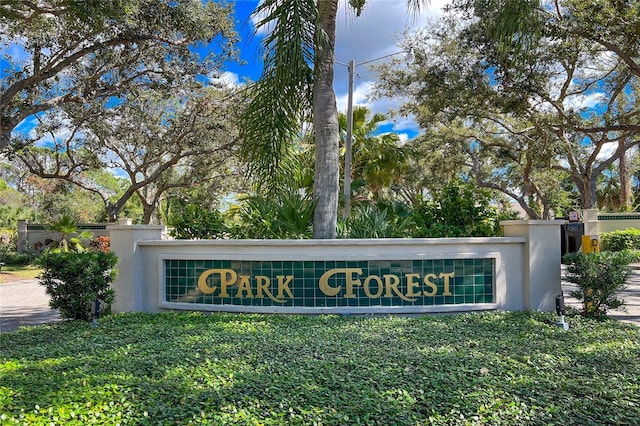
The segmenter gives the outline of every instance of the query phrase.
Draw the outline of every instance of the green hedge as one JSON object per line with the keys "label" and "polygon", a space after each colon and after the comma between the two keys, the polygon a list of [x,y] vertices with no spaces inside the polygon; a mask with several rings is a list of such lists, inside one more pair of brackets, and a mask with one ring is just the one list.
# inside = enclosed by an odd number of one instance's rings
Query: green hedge
{"label": "green hedge", "polygon": [[640,250],[640,230],[635,228],[629,228],[624,230],[619,230],[601,234],[600,237],[602,250],[618,252],[618,251],[629,250]]}

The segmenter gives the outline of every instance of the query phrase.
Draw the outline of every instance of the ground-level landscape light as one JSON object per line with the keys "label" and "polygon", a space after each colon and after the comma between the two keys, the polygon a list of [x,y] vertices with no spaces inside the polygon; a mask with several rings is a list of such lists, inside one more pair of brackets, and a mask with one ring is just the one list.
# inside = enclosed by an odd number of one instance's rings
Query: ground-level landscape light
{"label": "ground-level landscape light", "polygon": [[555,324],[561,327],[565,330],[569,330],[569,324],[565,320],[565,312],[566,312],[564,299],[564,295],[562,294],[557,296],[556,297],[556,312],[559,317],[559,321]]}

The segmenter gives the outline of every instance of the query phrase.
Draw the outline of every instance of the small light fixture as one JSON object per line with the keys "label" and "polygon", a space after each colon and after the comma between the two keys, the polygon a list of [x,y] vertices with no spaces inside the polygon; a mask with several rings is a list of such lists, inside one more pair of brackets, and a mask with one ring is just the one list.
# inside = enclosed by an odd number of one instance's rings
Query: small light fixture
{"label": "small light fixture", "polygon": [[559,317],[559,321],[555,324],[560,327],[561,327],[565,330],[569,330],[569,324],[565,320],[565,314],[566,312],[564,299],[564,295],[562,293],[556,297],[556,312]]}

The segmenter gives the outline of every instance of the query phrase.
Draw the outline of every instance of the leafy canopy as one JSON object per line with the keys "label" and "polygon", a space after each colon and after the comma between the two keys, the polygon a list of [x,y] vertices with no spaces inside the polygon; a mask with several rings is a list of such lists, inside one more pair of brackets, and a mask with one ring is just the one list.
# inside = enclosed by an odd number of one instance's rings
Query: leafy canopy
{"label": "leafy canopy", "polygon": [[[155,0],[107,0],[101,1],[46,0],[37,2],[3,1],[0,10],[0,34],[2,38],[2,64],[5,71],[0,84],[0,149],[7,149],[11,143],[23,142],[28,136],[13,131],[27,118],[57,106],[72,103],[82,105],[96,99],[105,99],[134,92],[141,87],[172,89],[186,81],[195,84],[218,70],[223,61],[234,55],[232,44],[237,39],[231,18],[232,5],[223,1]],[[206,46],[213,42],[217,44],[208,48],[204,57],[193,47]]]}

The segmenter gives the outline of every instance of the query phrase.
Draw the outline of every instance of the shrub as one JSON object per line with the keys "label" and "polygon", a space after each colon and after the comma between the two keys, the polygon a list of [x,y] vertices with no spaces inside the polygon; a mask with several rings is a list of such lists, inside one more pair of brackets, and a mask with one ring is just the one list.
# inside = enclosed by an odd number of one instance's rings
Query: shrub
{"label": "shrub", "polygon": [[49,230],[59,233],[60,239],[49,242],[45,248],[45,252],[57,253],[58,252],[84,252],[86,249],[84,242],[89,240],[92,236],[92,233],[88,231],[80,231],[74,219],[67,215],[63,215],[60,219],[50,224],[46,228]]}
{"label": "shrub", "polygon": [[209,211],[198,205],[191,204],[184,207],[182,211],[174,216],[168,224],[172,227],[171,234],[175,239],[209,239],[222,238],[227,231],[220,213],[217,211]]}
{"label": "shrub", "polygon": [[491,195],[489,191],[480,189],[470,184],[458,181],[449,184],[435,194],[432,200],[426,200],[417,205],[414,210],[413,220],[416,225],[414,237],[466,237],[499,236],[501,232],[499,221],[516,217],[514,213],[500,213],[490,205]]}
{"label": "shrub", "polygon": [[564,256],[567,264],[567,272],[566,279],[578,286],[578,290],[569,293],[583,303],[582,315],[589,317],[600,317],[606,314],[607,309],[616,309],[624,305],[624,300],[616,298],[616,293],[625,288],[626,281],[631,271],[629,264],[635,260],[635,254],[629,251],[622,251],[618,252],[607,252],[583,254],[577,253]]}
{"label": "shrub", "polygon": [[50,307],[54,309],[59,309],[63,318],[78,320],[91,320],[93,303],[98,299],[105,307],[104,312],[108,313],[116,292],[110,287],[118,272],[114,268],[117,262],[117,258],[114,253],[96,252],[88,252],[82,253],[72,252],[46,253],[36,261],[44,270],[40,277],[40,284],[46,287],[46,291],[51,297]]}
{"label": "shrub", "polygon": [[18,266],[23,266],[31,264],[35,260],[35,255],[32,253],[17,253],[16,249],[14,244],[8,244],[6,245],[0,245],[0,261],[7,265]]}
{"label": "shrub", "polygon": [[393,209],[393,206],[383,208],[366,205],[362,207],[354,208],[347,219],[339,221],[338,226],[338,235],[342,238],[390,238],[403,237],[407,236],[410,231],[411,222],[407,213],[406,217],[399,213],[399,208]]}
{"label": "shrub", "polygon": [[640,230],[633,228],[629,228],[624,230],[619,230],[601,234],[601,246],[603,250],[612,251],[616,252],[626,250],[640,250]]}
{"label": "shrub", "polygon": [[245,239],[307,239],[312,237],[312,228],[314,212],[314,204],[310,196],[286,189],[279,192],[275,192],[261,196],[253,196],[247,197],[242,201],[242,205],[237,215],[237,222],[230,230],[232,238]]}

